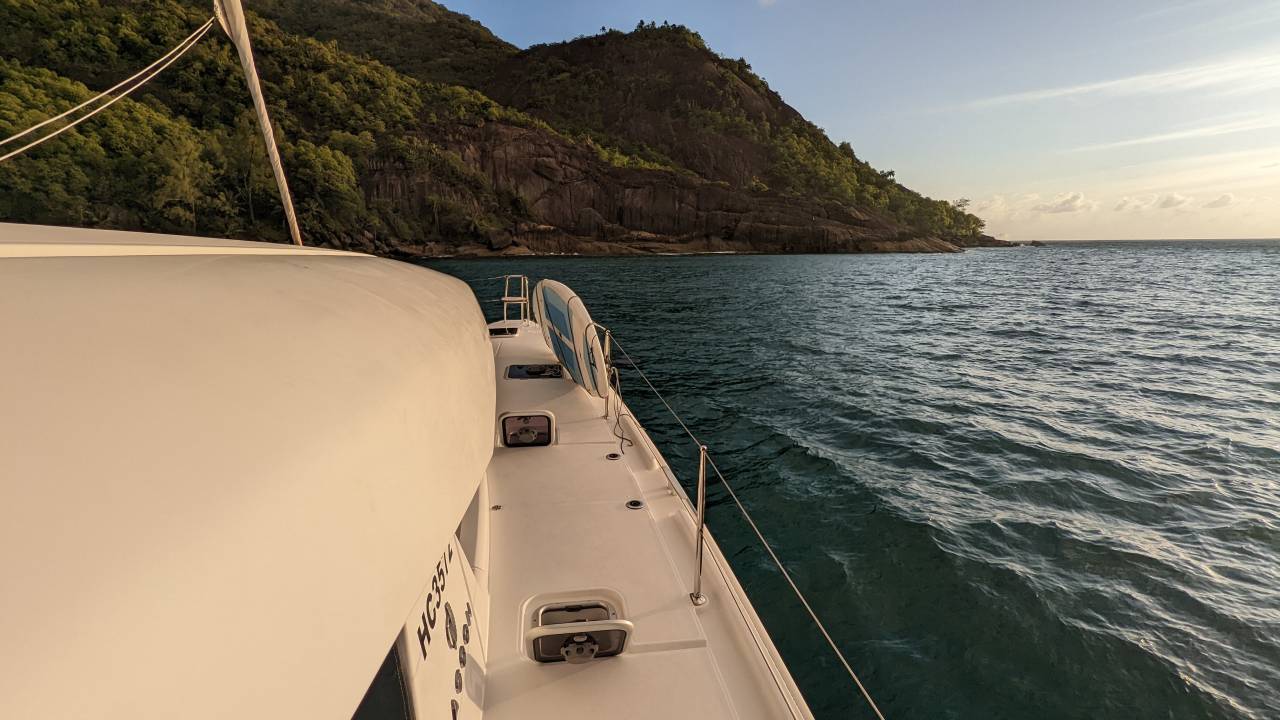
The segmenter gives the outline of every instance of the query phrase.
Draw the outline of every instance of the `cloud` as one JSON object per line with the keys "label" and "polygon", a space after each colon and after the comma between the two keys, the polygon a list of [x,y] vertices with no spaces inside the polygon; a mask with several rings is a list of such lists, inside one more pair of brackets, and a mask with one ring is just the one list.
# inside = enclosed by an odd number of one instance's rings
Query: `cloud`
{"label": "cloud", "polygon": [[1244,118],[1190,128],[1112,142],[1079,147],[1072,150],[1074,152],[1109,149],[1197,138],[1213,137],[1242,132],[1280,127],[1280,115],[1271,115],[1259,114]]}
{"label": "cloud", "polygon": [[1235,196],[1231,193],[1224,193],[1217,198],[1203,205],[1204,208],[1215,209],[1228,207],[1235,204]]}
{"label": "cloud", "polygon": [[994,195],[988,198],[980,200],[974,205],[974,212],[994,213],[997,214],[1008,212],[1009,208],[1008,201],[1004,195]]}
{"label": "cloud", "polygon": [[774,6],[777,2],[777,0],[758,0],[759,7],[765,8]]}
{"label": "cloud", "polygon": [[1034,194],[1029,195],[1013,194],[996,194],[989,197],[975,201],[971,211],[987,220],[1017,218],[1026,214],[1029,204],[1039,201],[1039,196]]}
{"label": "cloud", "polygon": [[1035,205],[1032,209],[1037,212],[1054,214],[1067,213],[1088,212],[1096,208],[1096,203],[1085,199],[1082,192],[1067,192],[1059,195],[1050,201]]}
{"label": "cloud", "polygon": [[1159,197],[1155,195],[1148,195],[1139,197],[1123,196],[1112,209],[1116,212],[1128,211],[1131,212],[1140,212],[1149,209],[1155,205]]}
{"label": "cloud", "polygon": [[[1048,204],[1039,193],[1009,193],[1005,194],[995,194],[982,199],[975,199],[970,211],[990,222],[999,222],[1028,219],[1041,214],[1039,206]],[[1087,202],[1091,210],[1097,203]]]}
{"label": "cloud", "polygon": [[1213,61],[1166,70],[1132,75],[1108,80],[1005,94],[976,100],[966,104],[969,109],[1092,95],[1118,96],[1184,92],[1194,90],[1216,89],[1226,94],[1243,94],[1262,91],[1280,87],[1280,49],[1270,48],[1264,52],[1248,55],[1227,56]]}
{"label": "cloud", "polygon": [[1170,193],[1161,197],[1157,206],[1159,209],[1173,209],[1181,207],[1191,202],[1192,198],[1176,193]]}

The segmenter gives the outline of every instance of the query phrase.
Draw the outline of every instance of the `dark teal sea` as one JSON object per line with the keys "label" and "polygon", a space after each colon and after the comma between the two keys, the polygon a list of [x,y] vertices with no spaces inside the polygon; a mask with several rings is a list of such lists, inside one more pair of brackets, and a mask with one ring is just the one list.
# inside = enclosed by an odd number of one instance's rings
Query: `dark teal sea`
{"label": "dark teal sea", "polygon": [[[508,272],[560,279],[581,294],[596,320],[609,327],[703,438],[889,718],[1111,719],[1280,718],[1280,241],[1057,243],[1044,248],[974,250],[960,255],[737,256],[432,261],[426,265],[471,280],[481,300],[499,296],[500,286],[483,278]],[[709,522],[820,719],[872,717],[718,485],[711,486]],[[631,371],[623,371],[624,396],[686,483],[695,478],[696,450]]]}

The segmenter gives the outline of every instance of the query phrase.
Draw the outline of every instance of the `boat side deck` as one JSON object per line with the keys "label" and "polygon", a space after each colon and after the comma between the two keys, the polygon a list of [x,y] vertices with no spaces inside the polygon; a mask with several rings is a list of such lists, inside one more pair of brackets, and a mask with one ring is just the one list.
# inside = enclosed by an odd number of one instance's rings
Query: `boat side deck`
{"label": "boat side deck", "polygon": [[[490,539],[487,574],[490,579],[486,716],[491,718],[596,717],[625,718],[760,718],[811,717],[794,685],[718,550],[711,546],[704,567],[704,592],[711,601],[700,608],[691,604],[695,528],[686,497],[672,488],[665,464],[642,431],[605,416],[605,401],[590,396],[569,379],[512,380],[505,377],[508,365],[557,363],[535,324],[494,323],[521,328],[516,336],[494,338],[498,414],[548,412],[556,418],[557,439],[550,447],[496,448],[488,474]],[[553,593],[589,595],[598,588],[618,593],[625,603],[625,617],[635,624],[630,647],[622,655],[577,665],[535,663],[522,648],[530,598]],[[620,450],[617,432],[625,432],[636,440],[619,459],[606,457]],[[629,500],[643,500],[643,509],[628,509]]]}

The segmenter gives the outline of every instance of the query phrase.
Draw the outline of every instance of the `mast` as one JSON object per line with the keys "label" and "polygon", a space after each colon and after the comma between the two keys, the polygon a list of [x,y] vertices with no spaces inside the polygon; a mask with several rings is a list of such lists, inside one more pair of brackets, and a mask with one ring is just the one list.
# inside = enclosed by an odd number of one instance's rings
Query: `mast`
{"label": "mast", "polygon": [[215,14],[220,24],[238,50],[265,144],[284,208],[292,240],[297,246],[303,244],[286,177],[256,70],[244,12],[240,0],[214,0]]}

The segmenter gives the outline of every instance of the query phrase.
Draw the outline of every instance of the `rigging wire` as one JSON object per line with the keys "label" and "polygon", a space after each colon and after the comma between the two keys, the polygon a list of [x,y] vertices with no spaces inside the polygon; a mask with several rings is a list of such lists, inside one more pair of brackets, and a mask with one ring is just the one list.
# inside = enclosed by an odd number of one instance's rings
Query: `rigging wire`
{"label": "rigging wire", "polygon": [[[713,459],[708,455],[709,463],[736,506],[814,623],[849,676],[879,720],[885,720],[885,717],[863,683],[855,672],[815,611],[763,534]],[[618,342],[615,334],[612,342],[625,355],[641,378],[695,444],[704,445],[694,434],[688,426],[622,345]]]}
{"label": "rigging wire", "polygon": [[105,91],[58,115],[47,119],[33,126],[10,137],[0,140],[0,147],[27,135],[36,130],[78,111],[111,94],[142,76],[169,58],[206,29],[215,19],[211,19],[167,53],[139,72]]}
{"label": "rigging wire", "polygon": [[0,157],[0,162],[6,161],[67,131],[111,106],[144,85],[162,72],[188,52],[205,35],[215,22],[215,17],[211,18],[171,50],[146,68],[108,90],[54,117],[48,119],[0,142],[0,147],[25,136],[38,129],[67,116],[104,98],[141,77],[138,82],[98,107],[52,132]]}
{"label": "rigging wire", "polygon": [[852,668],[819,618],[754,521],[712,458],[708,455],[708,461],[746,521],[785,579],[849,675],[879,720],[886,720],[868,691]]}

